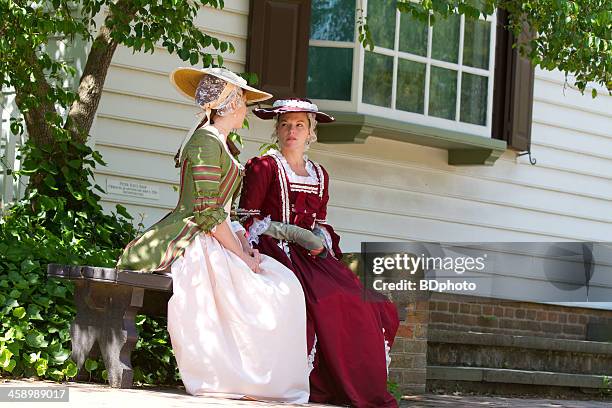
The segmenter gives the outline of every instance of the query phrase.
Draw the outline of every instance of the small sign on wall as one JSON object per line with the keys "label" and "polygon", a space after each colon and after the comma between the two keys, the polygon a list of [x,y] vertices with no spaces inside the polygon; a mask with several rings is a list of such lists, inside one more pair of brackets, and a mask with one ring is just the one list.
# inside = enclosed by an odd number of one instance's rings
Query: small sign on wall
{"label": "small sign on wall", "polygon": [[153,185],[141,182],[126,181],[121,179],[107,178],[106,185],[106,192],[109,194],[121,195],[155,200],[159,200],[160,195],[158,186]]}

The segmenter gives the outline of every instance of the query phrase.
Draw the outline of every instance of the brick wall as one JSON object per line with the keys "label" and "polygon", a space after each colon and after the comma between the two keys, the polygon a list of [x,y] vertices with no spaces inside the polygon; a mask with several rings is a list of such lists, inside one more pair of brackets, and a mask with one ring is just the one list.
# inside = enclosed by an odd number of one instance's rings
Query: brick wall
{"label": "brick wall", "polygon": [[429,307],[430,312],[429,328],[466,331],[471,330],[485,332],[582,340],[586,339],[588,322],[612,323],[612,311],[550,305],[538,303],[522,302],[440,293],[435,292],[431,295]]}
{"label": "brick wall", "polygon": [[407,317],[401,322],[396,339],[391,351],[391,366],[389,372],[390,380],[396,382],[404,393],[415,394],[424,393],[426,389],[427,345],[427,330],[436,329],[483,332],[582,340],[586,340],[588,323],[601,323],[612,324],[612,311],[550,305],[537,303],[511,301],[471,296],[440,293],[434,292],[428,300],[408,301],[405,311]]}
{"label": "brick wall", "polygon": [[429,316],[429,302],[424,300],[409,302],[406,307],[406,320],[401,322],[396,339],[391,350],[391,364],[389,372],[389,378],[398,384],[403,392],[408,393],[424,393],[426,384],[426,372],[427,332]]}

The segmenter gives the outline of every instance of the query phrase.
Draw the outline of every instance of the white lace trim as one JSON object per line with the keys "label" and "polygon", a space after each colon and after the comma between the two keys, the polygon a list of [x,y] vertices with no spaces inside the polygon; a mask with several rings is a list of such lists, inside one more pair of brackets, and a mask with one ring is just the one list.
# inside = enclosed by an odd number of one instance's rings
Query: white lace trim
{"label": "white lace trim", "polygon": [[259,243],[259,236],[265,232],[269,227],[271,222],[271,218],[268,214],[263,220],[255,219],[249,229],[249,236],[248,241],[250,245],[257,244]]}
{"label": "white lace trim", "polygon": [[284,240],[279,240],[277,244],[278,247],[283,250],[289,259],[291,260],[290,250],[288,245],[286,241]]}
{"label": "white lace trim", "polygon": [[236,212],[237,212],[238,215],[258,215],[260,214],[260,210],[256,209],[246,209],[238,208]]}
{"label": "white lace trim", "polygon": [[277,164],[278,175],[281,191],[281,195],[282,215],[283,217],[282,222],[289,223],[290,212],[289,205],[289,196],[285,168],[281,160],[282,155],[276,150],[272,149],[266,155],[273,157]]}
{"label": "white lace trim", "polygon": [[319,193],[319,197],[322,198],[323,196],[324,189],[325,185],[324,175],[323,171],[321,167],[317,162],[315,165],[318,175],[320,183]]}
{"label": "white lace trim", "polygon": [[303,186],[299,186],[295,184],[292,184],[290,188],[291,188],[291,191],[296,192],[303,192],[311,194],[318,194],[318,189],[316,188],[310,189],[312,188],[304,188]]}
{"label": "white lace trim", "polygon": [[308,375],[310,375],[310,374],[314,368],[314,361],[316,353],[316,352],[317,337],[315,333],[314,338],[313,346],[308,356],[308,367],[309,367],[308,371]]}
{"label": "white lace trim", "polygon": [[382,328],[384,341],[385,355],[386,363],[387,377],[389,373],[389,367],[391,362],[390,351],[390,347],[389,347],[387,339],[385,337],[385,330],[386,329]]}
{"label": "white lace trim", "polygon": [[309,175],[307,176],[302,176],[298,175],[293,171],[283,155],[278,150],[272,149],[267,154],[273,155],[279,159],[286,173],[290,183],[296,183],[313,185],[318,186],[319,182],[317,177],[317,173],[311,161],[308,160],[308,156],[306,155],[303,156],[305,162],[306,170]]}
{"label": "white lace trim", "polygon": [[324,241],[325,246],[330,253],[334,256],[335,256],[334,252],[332,248],[333,245],[331,236],[325,227],[318,223],[315,224],[315,229],[316,229],[320,230],[323,234],[325,238],[325,243]]}

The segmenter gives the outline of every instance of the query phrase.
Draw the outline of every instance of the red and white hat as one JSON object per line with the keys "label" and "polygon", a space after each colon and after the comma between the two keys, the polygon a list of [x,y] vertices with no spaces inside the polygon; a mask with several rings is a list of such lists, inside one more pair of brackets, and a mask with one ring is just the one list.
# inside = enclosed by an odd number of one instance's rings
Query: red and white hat
{"label": "red and white hat", "polygon": [[253,110],[253,113],[260,118],[265,120],[272,119],[281,114],[291,112],[299,112],[314,113],[316,117],[316,122],[325,123],[333,122],[335,118],[323,112],[319,111],[317,105],[312,103],[309,99],[301,98],[290,98],[288,99],[279,99],[274,102],[272,108],[257,108]]}

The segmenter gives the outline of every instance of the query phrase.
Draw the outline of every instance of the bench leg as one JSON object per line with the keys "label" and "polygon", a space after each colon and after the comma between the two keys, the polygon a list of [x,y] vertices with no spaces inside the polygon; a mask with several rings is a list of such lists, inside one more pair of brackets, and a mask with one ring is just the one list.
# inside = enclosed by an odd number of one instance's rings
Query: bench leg
{"label": "bench leg", "polygon": [[[87,381],[89,377],[86,371],[82,369],[86,359],[94,354],[93,347],[96,341],[98,330],[93,326],[81,324],[78,317],[71,324],[71,335],[72,351],[71,358],[77,364],[78,372],[76,379],[82,381]],[[78,307],[77,309],[77,316],[79,316]]]}
{"label": "bench leg", "polygon": [[132,387],[133,373],[131,362],[131,353],[135,346],[137,339],[137,334],[135,324],[135,317],[143,302],[144,288],[88,281],[77,281],[75,291],[75,301],[77,309],[77,315],[71,326],[72,350],[72,357],[79,370],[78,379],[87,378],[87,374],[82,370],[85,359],[91,355],[93,344],[98,343],[108,375],[108,380],[111,387],[128,388]]}

